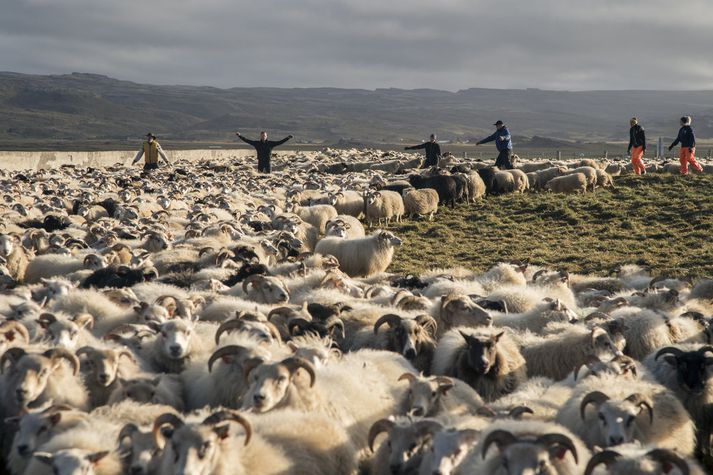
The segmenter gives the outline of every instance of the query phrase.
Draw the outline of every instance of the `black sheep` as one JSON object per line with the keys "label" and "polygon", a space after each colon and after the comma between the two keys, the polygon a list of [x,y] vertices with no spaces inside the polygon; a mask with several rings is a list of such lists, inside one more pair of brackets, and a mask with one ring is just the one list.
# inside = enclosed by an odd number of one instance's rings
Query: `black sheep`
{"label": "black sheep", "polygon": [[420,175],[412,175],[408,178],[410,183],[415,189],[431,188],[437,191],[439,198],[439,204],[446,205],[450,205],[452,209],[455,207],[455,203],[459,196],[457,180],[452,176],[444,176],[442,175],[430,177],[424,177]]}
{"label": "black sheep", "polygon": [[151,280],[157,277],[157,273],[155,269],[150,268],[144,269],[133,269],[126,266],[110,266],[110,267],[99,269],[94,272],[82,282],[81,288],[87,289],[92,287],[97,288],[120,288],[131,287],[136,284]]}

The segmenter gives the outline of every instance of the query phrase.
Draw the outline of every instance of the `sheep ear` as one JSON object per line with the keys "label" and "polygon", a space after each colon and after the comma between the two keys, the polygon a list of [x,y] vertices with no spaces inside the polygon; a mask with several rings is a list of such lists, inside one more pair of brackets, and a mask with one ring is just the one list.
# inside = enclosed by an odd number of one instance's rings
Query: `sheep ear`
{"label": "sheep ear", "polygon": [[226,425],[217,426],[212,429],[221,440],[226,439],[230,434],[230,425],[228,424],[224,424]]}
{"label": "sheep ear", "polygon": [[501,332],[497,334],[492,336],[492,340],[497,343],[505,333],[503,330],[502,332]]}
{"label": "sheep ear", "polygon": [[97,452],[90,454],[89,454],[85,457],[90,463],[94,464],[98,463],[98,462],[109,454],[109,451],[100,451],[102,452]]}
{"label": "sheep ear", "polygon": [[50,423],[54,426],[55,426],[61,421],[62,417],[62,413],[60,412],[55,412],[57,413],[53,413],[49,418]]}

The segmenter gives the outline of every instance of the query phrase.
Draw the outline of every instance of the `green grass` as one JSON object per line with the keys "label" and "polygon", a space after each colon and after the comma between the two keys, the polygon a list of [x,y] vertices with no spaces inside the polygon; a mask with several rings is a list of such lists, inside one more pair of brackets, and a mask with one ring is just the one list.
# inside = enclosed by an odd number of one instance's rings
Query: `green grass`
{"label": "green grass", "polygon": [[545,193],[511,194],[487,198],[474,204],[458,206],[455,210],[441,208],[432,222],[425,220],[409,220],[391,227],[405,244],[398,250],[389,271],[417,273],[430,268],[461,266],[482,271],[497,261],[529,258],[531,263],[565,269],[572,272],[602,273],[619,264],[634,263],[650,266],[655,274],[668,274],[681,277],[713,276],[713,176],[682,176],[665,174],[615,177],[616,187],[582,195],[564,195]]}

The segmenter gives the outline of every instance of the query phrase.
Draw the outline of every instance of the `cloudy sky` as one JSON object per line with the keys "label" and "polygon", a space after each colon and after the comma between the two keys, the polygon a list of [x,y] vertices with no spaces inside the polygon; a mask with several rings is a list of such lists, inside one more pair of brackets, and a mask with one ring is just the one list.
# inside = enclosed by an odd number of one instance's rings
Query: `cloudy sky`
{"label": "cloudy sky", "polygon": [[94,72],[132,81],[162,84],[208,85],[221,87],[246,86],[378,88],[382,87],[460,89],[471,87],[569,89],[713,89],[713,30],[709,24],[713,14],[713,2],[706,0],[265,0],[2,0],[0,19],[0,70],[33,73]]}

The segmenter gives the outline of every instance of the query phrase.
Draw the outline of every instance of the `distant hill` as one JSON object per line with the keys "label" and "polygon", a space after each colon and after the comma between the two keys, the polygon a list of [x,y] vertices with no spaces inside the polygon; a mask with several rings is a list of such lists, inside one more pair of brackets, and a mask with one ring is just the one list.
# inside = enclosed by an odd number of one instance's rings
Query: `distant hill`
{"label": "distant hill", "polygon": [[291,132],[301,142],[336,144],[340,142],[365,144],[415,142],[435,131],[443,141],[474,141],[490,132],[495,119],[502,119],[510,125],[516,141],[546,147],[569,141],[599,142],[627,140],[629,116],[640,116],[650,137],[675,135],[680,115],[692,114],[699,138],[713,138],[713,91],[610,91],[566,92],[560,91],[471,89],[454,92],[424,89],[414,90],[390,89],[365,90],[326,88],[291,89],[275,88],[243,88],[221,89],[210,87],[144,85],[99,75],[78,73],[47,76],[0,72],[0,143],[30,143],[36,141],[102,141],[108,144],[125,143],[127,138],[134,140],[150,129],[165,139],[210,142],[234,141],[235,129],[253,137],[261,129],[268,129],[275,138]]}

